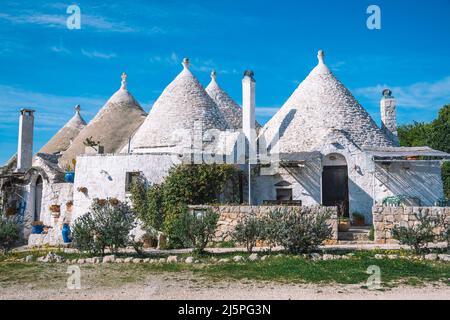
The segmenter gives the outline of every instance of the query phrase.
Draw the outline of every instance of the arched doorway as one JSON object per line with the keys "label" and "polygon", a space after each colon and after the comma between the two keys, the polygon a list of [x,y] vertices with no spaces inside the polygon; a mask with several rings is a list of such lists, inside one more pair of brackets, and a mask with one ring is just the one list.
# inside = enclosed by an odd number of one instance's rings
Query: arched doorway
{"label": "arched doorway", "polygon": [[349,216],[349,199],[348,176],[348,166],[345,157],[339,154],[329,154],[324,158],[322,176],[322,202],[324,206],[338,206],[340,215],[347,217]]}
{"label": "arched doorway", "polygon": [[36,181],[35,191],[34,208],[34,221],[40,221],[41,217],[42,196],[43,188],[43,180],[41,176],[39,175]]}

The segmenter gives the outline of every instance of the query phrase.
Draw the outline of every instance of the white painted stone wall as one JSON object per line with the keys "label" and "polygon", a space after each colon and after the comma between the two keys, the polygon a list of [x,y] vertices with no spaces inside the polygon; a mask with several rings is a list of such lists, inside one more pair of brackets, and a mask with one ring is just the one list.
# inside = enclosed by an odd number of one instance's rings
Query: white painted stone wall
{"label": "white painted stone wall", "polygon": [[[349,188],[349,208],[350,214],[357,212],[364,214],[366,217],[366,221],[371,221],[372,217],[371,215],[373,202],[373,182],[370,159],[354,144],[345,137],[340,131],[337,131],[327,137],[327,142],[316,149],[322,153],[322,158],[311,159],[306,163],[304,168],[293,169],[291,168],[285,169],[281,168],[279,174],[274,176],[261,176],[257,178],[257,204],[261,204],[265,200],[276,200],[276,189],[275,184],[283,180],[291,183],[293,191],[293,200],[302,200],[304,205],[310,206],[322,203],[321,192],[322,159],[328,155],[333,154],[338,154],[343,156],[346,160],[348,168]],[[338,165],[342,165],[338,158]]]}
{"label": "white painted stone wall", "polygon": [[[74,204],[72,222],[78,217],[88,212],[94,198],[98,198],[102,199],[111,198],[116,198],[122,201],[127,201],[128,197],[126,193],[126,172],[141,172],[149,183],[161,183],[173,164],[171,155],[165,154],[116,154],[114,155],[84,155],[77,157],[74,186]],[[88,190],[86,194],[78,191],[80,187],[84,187]]]}

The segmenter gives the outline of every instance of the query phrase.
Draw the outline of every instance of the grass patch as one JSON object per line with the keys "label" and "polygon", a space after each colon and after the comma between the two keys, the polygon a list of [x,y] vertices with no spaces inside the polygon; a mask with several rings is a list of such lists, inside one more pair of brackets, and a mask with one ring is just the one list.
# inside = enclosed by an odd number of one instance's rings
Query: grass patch
{"label": "grass patch", "polygon": [[[83,286],[94,287],[115,287],[123,285],[142,282],[155,273],[169,273],[174,275],[178,274],[191,273],[199,280],[213,281],[222,280],[247,282],[258,281],[268,281],[284,283],[348,284],[360,284],[363,288],[369,276],[366,271],[369,266],[374,265],[380,267],[383,287],[387,288],[403,284],[413,286],[419,286],[432,283],[447,283],[450,276],[450,264],[442,262],[410,260],[406,259],[375,259],[375,254],[381,251],[358,251],[351,259],[341,260],[313,261],[299,256],[285,255],[278,257],[276,253],[270,254],[269,258],[264,261],[251,262],[207,263],[212,256],[218,259],[225,258],[230,258],[237,253],[215,254],[207,254],[195,256],[202,263],[198,264],[172,263],[154,264],[145,263],[137,264],[98,264],[94,265],[86,264],[80,265]],[[45,263],[32,262],[34,263],[11,262],[13,258],[21,258],[31,254],[38,256],[45,256],[48,251],[38,251],[10,255],[0,260],[0,287],[19,285],[30,285],[36,288],[65,288],[67,277],[67,264]],[[405,251],[391,251],[382,253],[396,254],[404,257],[410,253]],[[81,256],[77,254],[59,253],[69,259],[74,259]],[[249,255],[240,253],[244,258]]]}

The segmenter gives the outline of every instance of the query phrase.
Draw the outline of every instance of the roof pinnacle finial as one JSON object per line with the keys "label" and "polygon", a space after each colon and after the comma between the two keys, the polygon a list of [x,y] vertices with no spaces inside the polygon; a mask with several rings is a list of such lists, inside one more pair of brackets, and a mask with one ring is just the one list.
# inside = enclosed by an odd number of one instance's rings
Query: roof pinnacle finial
{"label": "roof pinnacle finial", "polygon": [[211,79],[215,81],[216,81],[217,73],[215,70],[212,70],[211,75]]}
{"label": "roof pinnacle finial", "polygon": [[75,107],[76,114],[80,114],[81,107],[78,103]]}
{"label": "roof pinnacle finial", "polygon": [[182,62],[182,64],[184,68],[185,69],[189,69],[189,65],[190,63],[189,58],[184,58]]}
{"label": "roof pinnacle finial", "polygon": [[122,89],[126,90],[127,88],[127,75],[124,71],[121,76],[122,81],[121,82],[121,89]]}
{"label": "roof pinnacle finial", "polygon": [[318,53],[317,58],[318,56],[319,64],[324,64],[324,58],[325,54],[323,50],[319,50]]}

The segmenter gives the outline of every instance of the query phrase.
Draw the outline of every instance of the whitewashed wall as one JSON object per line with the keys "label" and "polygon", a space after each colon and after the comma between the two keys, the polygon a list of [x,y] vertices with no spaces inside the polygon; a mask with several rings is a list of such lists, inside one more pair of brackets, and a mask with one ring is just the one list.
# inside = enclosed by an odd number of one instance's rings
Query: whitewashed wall
{"label": "whitewashed wall", "polygon": [[[372,216],[373,194],[373,181],[371,160],[359,148],[339,132],[327,137],[327,143],[324,143],[317,151],[321,152],[323,158],[331,154],[338,154],[343,156],[346,160],[348,168],[349,188],[349,209],[350,213],[358,212],[365,215],[367,221],[371,221]],[[318,158],[307,161],[304,168],[293,169],[291,168],[287,169],[280,168],[279,174],[274,176],[261,176],[257,178],[257,185],[255,195],[257,204],[261,204],[265,200],[276,200],[276,189],[275,184],[284,180],[292,184],[293,194],[294,200],[302,200],[303,204],[309,206],[321,204],[321,189],[322,159]],[[338,158],[336,165],[342,165]],[[333,163],[327,163],[329,166]]]}
{"label": "whitewashed wall", "polygon": [[[115,155],[84,155],[77,157],[77,161],[74,185],[74,204],[72,221],[84,213],[88,212],[94,198],[106,199],[107,198],[116,198],[122,201],[127,201],[127,195],[125,190],[126,184],[126,172],[141,172],[148,182],[153,183],[161,183],[171,167],[173,163],[170,155],[156,154],[117,154]],[[87,194],[78,191],[79,187],[84,187],[88,189]]]}

